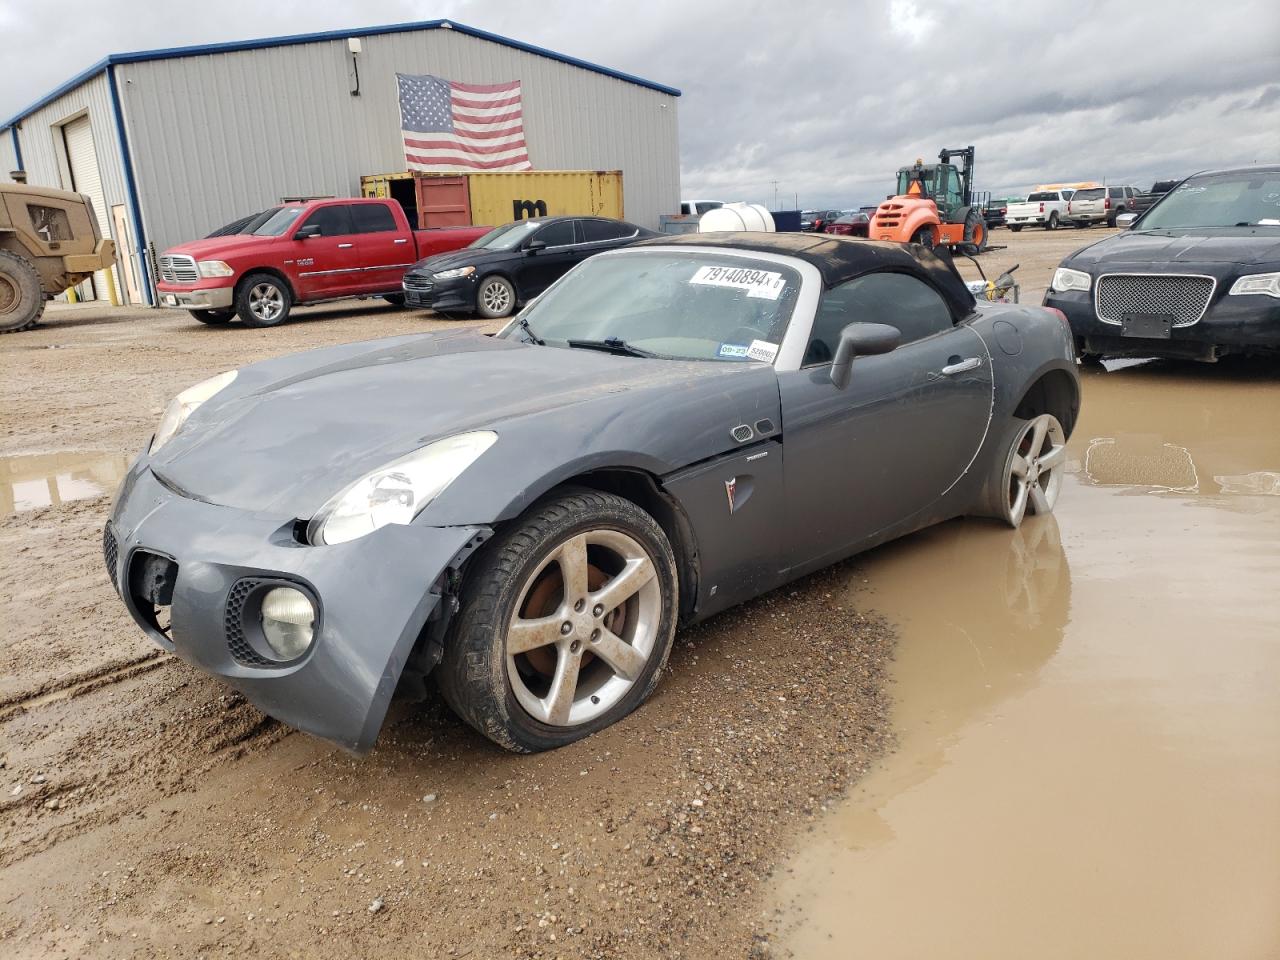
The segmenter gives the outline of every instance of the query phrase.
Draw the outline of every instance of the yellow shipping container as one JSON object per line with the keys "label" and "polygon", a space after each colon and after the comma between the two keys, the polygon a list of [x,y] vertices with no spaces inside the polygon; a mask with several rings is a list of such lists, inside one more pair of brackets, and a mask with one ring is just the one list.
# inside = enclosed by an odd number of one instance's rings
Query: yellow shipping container
{"label": "yellow shipping container", "polygon": [[362,177],[362,196],[398,199],[421,228],[464,224],[495,225],[533,217],[561,215],[594,215],[620,218],[624,216],[622,171],[527,171],[510,173],[432,174],[381,174]]}

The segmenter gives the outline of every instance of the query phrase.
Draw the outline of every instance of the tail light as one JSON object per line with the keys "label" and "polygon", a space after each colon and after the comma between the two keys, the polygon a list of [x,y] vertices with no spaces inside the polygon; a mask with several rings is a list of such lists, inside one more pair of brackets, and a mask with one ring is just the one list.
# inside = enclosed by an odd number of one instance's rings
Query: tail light
{"label": "tail light", "polygon": [[1072,211],[1072,201],[1068,201],[1067,212],[1069,215]]}
{"label": "tail light", "polygon": [[1110,210],[1112,206],[1111,199],[1108,195],[1104,202],[1104,209]]}
{"label": "tail light", "polygon": [[1039,212],[1043,214],[1045,207],[1044,202],[1040,202],[1039,205]]}

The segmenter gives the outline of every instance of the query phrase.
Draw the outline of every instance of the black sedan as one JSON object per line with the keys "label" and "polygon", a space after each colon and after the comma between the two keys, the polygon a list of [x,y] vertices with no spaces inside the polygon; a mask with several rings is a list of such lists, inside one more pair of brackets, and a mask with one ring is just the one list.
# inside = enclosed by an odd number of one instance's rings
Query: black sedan
{"label": "black sedan", "polygon": [[628,222],[600,217],[559,216],[516,221],[496,228],[466,248],[422,260],[407,271],[403,283],[406,305],[432,309],[444,313],[476,313],[487,318],[506,317],[518,306],[537,296],[574,266],[593,255],[658,235]]}
{"label": "black sedan", "polygon": [[372,747],[396,687],[418,689],[431,671],[444,698],[473,728],[509,750],[535,751],[567,744],[621,719],[645,700],[659,680],[677,630],[876,544],[963,514],[989,516],[1011,527],[1052,510],[1062,485],[1080,394],[1071,339],[1059,313],[1036,306],[977,304],[950,262],[919,246],[803,234],[723,233],[661,238],[592,257],[571,271],[494,337],[463,329],[341,345],[252,364],[187,389],[174,400],[122,485],[102,538],[107,572],[130,614],[157,645],[222,679],[270,715],[358,752]]}
{"label": "black sedan", "polygon": [[1056,270],[1044,303],[1067,314],[1082,357],[1165,357],[1212,361],[1227,354],[1280,354],[1280,164],[1201,173],[1184,180],[1133,223],[1127,231],[1092,244],[1066,258]]}

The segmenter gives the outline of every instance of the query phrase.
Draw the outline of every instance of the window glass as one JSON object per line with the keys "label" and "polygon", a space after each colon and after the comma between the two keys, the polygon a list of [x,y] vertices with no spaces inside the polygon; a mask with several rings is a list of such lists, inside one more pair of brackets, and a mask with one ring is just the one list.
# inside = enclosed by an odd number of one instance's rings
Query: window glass
{"label": "window glass", "polygon": [[1030,194],[1027,202],[1039,202],[1056,201],[1061,198],[1057,192],[1038,192]]}
{"label": "window glass", "polygon": [[305,226],[320,226],[320,235],[325,237],[349,235],[354,232],[352,222],[350,205],[344,204],[335,204],[317,209],[305,221]]}
{"label": "window glass", "polygon": [[45,243],[68,241],[72,240],[72,236],[67,215],[64,209],[34,204],[29,204],[27,208],[35,232],[42,238]]}
{"label": "window glass", "polygon": [[850,323],[859,322],[883,323],[899,328],[904,345],[953,327],[951,314],[941,296],[923,281],[903,273],[875,273],[848,282],[826,293],[821,301],[803,363],[807,365],[832,362],[841,330]]}
{"label": "window glass", "polygon": [[575,243],[574,220],[564,220],[550,224],[535,234],[534,239],[541,241],[548,247],[552,247],[569,245]]}
{"label": "window glass", "polygon": [[253,231],[253,235],[260,236],[280,236],[287,232],[306,209],[301,206],[284,206],[279,208],[263,223]]}
{"label": "window glass", "polygon": [[614,240],[633,235],[637,230],[630,224],[614,221],[595,219],[584,219],[579,222],[582,230],[584,242],[588,243],[601,241]]}
{"label": "window glass", "polygon": [[1078,201],[1100,199],[1104,197],[1105,192],[1103,188],[1090,188],[1077,191],[1074,195],[1072,199]]}
{"label": "window glass", "polygon": [[1112,198],[1119,198],[1123,197],[1123,189],[1119,187],[1110,187],[1108,190],[1108,196]]}
{"label": "window glass", "polygon": [[1189,179],[1167,194],[1141,219],[1140,228],[1145,230],[1204,227],[1261,226],[1280,233],[1280,175],[1269,170],[1200,175]]}
{"label": "window glass", "polygon": [[351,204],[351,214],[355,233],[398,232],[398,227],[390,207],[381,203]]}

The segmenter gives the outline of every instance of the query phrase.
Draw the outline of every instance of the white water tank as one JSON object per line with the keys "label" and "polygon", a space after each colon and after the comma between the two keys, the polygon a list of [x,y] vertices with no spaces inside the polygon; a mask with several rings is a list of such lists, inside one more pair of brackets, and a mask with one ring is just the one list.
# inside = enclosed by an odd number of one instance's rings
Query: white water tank
{"label": "white water tank", "polygon": [[699,220],[698,233],[747,231],[756,232],[775,232],[775,224],[770,213],[763,205],[746,203],[729,203],[721,207],[704,213]]}

